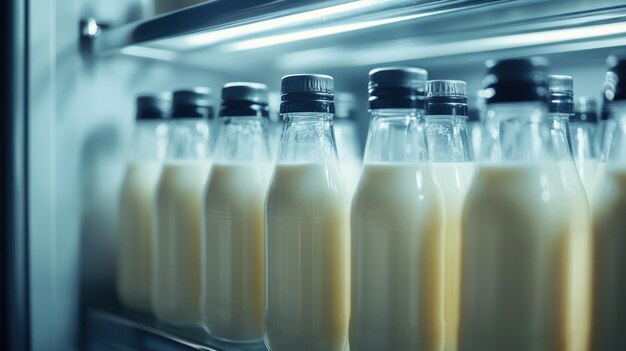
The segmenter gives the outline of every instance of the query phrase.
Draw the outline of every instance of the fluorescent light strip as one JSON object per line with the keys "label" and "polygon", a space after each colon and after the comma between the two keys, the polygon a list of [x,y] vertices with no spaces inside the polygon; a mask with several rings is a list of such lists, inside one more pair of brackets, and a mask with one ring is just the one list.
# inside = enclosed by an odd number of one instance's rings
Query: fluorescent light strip
{"label": "fluorescent light strip", "polygon": [[308,21],[313,21],[317,22],[325,17],[341,14],[357,10],[361,10],[365,7],[376,5],[379,6],[383,3],[394,0],[360,0],[343,4],[282,17],[228,28],[191,35],[185,39],[181,47],[195,47],[212,44],[245,35],[254,34],[295,24],[301,25]]}
{"label": "fluorescent light strip", "polygon": [[365,49],[349,48],[329,48],[303,51],[286,54],[279,58],[278,64],[282,69],[317,68],[332,66],[363,66],[393,62],[432,58],[526,47],[586,39],[590,39],[622,34],[626,34],[626,22],[546,31],[502,36],[438,44],[413,42],[409,44],[404,40],[394,45],[383,45],[371,46]]}
{"label": "fluorescent light strip", "polygon": [[152,48],[140,46],[129,46],[121,50],[121,53],[127,55],[160,60],[169,61],[173,61],[178,58],[178,54],[173,51],[162,49]]}
{"label": "fluorescent light strip", "polygon": [[248,50],[271,46],[320,37],[358,30],[400,22],[439,14],[451,11],[450,9],[430,12],[385,19],[354,23],[314,29],[254,39],[241,41],[225,46],[223,51],[227,52]]}

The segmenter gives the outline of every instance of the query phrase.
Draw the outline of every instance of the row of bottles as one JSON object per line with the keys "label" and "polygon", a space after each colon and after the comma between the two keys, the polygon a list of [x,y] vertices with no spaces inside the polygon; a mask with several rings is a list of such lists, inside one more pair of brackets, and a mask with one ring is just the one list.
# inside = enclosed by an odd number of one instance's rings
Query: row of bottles
{"label": "row of bottles", "polygon": [[488,61],[482,94],[486,102],[480,122],[471,118],[463,81],[428,81],[425,69],[394,67],[371,70],[369,77],[370,124],[362,165],[357,151],[337,152],[336,137],[354,133],[354,127],[341,131],[341,120],[334,124],[335,102],[333,77],[321,75],[289,75],[282,79],[280,112],[283,127],[277,148],[273,146],[266,86],[254,83],[231,83],[224,86],[219,118],[212,124],[208,92],[200,89],[174,92],[171,115],[165,112],[166,96],[138,98],[137,153],[128,168],[121,195],[118,291],[125,306],[154,313],[159,320],[176,325],[203,325],[213,337],[234,342],[264,341],[270,350],[426,350],[441,351],[616,350],[623,344],[620,329],[626,325],[626,311],[618,296],[626,292],[626,280],[621,278],[626,223],[620,215],[626,198],[624,117],[626,110],[620,101],[626,100],[626,60],[612,63],[605,86],[606,126],[597,125],[597,106],[589,99],[574,100],[571,76],[548,76],[548,62],[541,58]]}

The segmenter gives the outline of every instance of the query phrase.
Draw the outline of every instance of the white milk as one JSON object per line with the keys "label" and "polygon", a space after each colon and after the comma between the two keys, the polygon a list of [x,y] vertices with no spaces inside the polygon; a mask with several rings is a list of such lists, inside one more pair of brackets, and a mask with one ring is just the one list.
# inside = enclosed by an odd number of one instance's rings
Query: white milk
{"label": "white milk", "polygon": [[461,303],[459,346],[460,351],[487,351],[576,350],[579,339],[571,335],[575,329],[580,331],[581,325],[571,324],[572,316],[581,311],[573,311],[571,303],[579,298],[567,292],[581,282],[572,280],[572,260],[580,250],[580,243],[588,237],[589,225],[586,199],[576,175],[562,177],[562,164],[523,165],[483,166],[479,168],[467,198],[463,219]]}
{"label": "white milk", "polygon": [[342,180],[335,174],[329,173],[321,163],[291,164],[277,164],[267,199],[266,217],[267,271],[266,342],[273,351],[342,351],[347,342],[348,312],[348,244],[346,207],[343,193],[337,185]]}
{"label": "white milk", "polygon": [[204,244],[206,288],[203,295],[204,322],[211,334],[218,338],[236,341],[247,341],[262,340],[264,331],[264,205],[271,170],[271,166],[254,163],[213,164],[205,198],[205,240]]}
{"label": "white milk", "polygon": [[445,331],[445,350],[456,350],[459,318],[459,309],[461,270],[461,244],[462,240],[461,229],[461,220],[465,198],[470,187],[475,165],[470,162],[437,162],[432,164],[434,175],[442,190],[445,216],[444,253],[445,260],[444,269],[444,309]]}
{"label": "white milk", "polygon": [[626,289],[626,279],[624,275],[626,271],[626,218],[625,214],[626,204],[626,169],[609,165],[598,192],[598,200],[594,205],[593,247],[594,253],[594,294],[592,302],[593,309],[591,350],[621,350],[626,344],[626,336],[622,327],[626,324],[626,305],[624,293]]}
{"label": "white milk", "polygon": [[177,324],[194,324],[200,322],[201,284],[202,275],[201,212],[204,189],[210,167],[209,161],[175,161],[164,164],[156,195],[156,235],[154,263],[153,308],[156,315],[160,320]]}
{"label": "white milk", "polygon": [[161,169],[161,163],[157,161],[140,161],[130,163],[127,168],[120,192],[119,215],[120,226],[119,239],[117,287],[119,298],[125,306],[138,310],[149,311],[151,307],[152,269],[152,239],[154,194]]}
{"label": "white milk", "polygon": [[441,193],[435,185],[429,167],[398,163],[366,164],[353,202],[351,218],[352,250],[350,348],[354,350],[443,350],[443,268],[444,220]]}

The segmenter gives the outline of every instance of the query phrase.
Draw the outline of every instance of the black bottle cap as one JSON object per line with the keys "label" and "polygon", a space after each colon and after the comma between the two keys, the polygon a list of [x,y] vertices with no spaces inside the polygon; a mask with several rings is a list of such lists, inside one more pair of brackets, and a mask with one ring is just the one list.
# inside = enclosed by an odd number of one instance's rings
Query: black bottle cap
{"label": "black bottle cap", "polygon": [[467,93],[466,83],[464,81],[456,80],[431,80],[427,82],[427,100],[426,115],[445,115],[468,116]]}
{"label": "black bottle cap", "polygon": [[171,93],[166,92],[155,94],[146,94],[137,96],[136,101],[136,119],[139,120],[164,119],[169,117],[169,113],[171,106]]}
{"label": "black bottle cap", "polygon": [[537,57],[529,58],[506,59],[497,61],[491,60],[486,62],[487,70],[487,74],[483,81],[483,89],[482,94],[487,104],[496,103],[523,102],[530,102],[534,101],[545,102],[549,101],[548,62],[545,58]]}
{"label": "black bottle cap", "polygon": [[425,109],[425,99],[426,83],[428,75],[426,70],[420,68],[408,67],[384,67],[374,69],[369,72],[369,82],[368,86],[369,96],[369,109],[405,108],[414,109]]}
{"label": "black bottle cap", "polygon": [[608,69],[605,80],[604,87],[604,97],[608,102],[615,101],[622,101],[626,100],[626,54],[623,53],[619,55],[612,55],[607,59]]}
{"label": "black bottle cap", "polygon": [[171,118],[213,118],[213,110],[211,100],[211,92],[209,88],[203,87],[194,87],[196,88],[180,89],[173,92],[173,100]]}
{"label": "black bottle cap", "polygon": [[333,77],[327,75],[317,74],[295,74],[282,77],[281,86],[281,100],[280,113],[307,112],[334,113],[334,82]]}
{"label": "black bottle cap", "polygon": [[597,101],[592,98],[584,96],[579,96],[575,103],[575,111],[574,115],[570,117],[570,121],[577,122],[583,122],[596,123],[598,120],[598,108]]}
{"label": "black bottle cap", "polygon": [[549,89],[550,93],[549,112],[553,113],[574,114],[574,84],[572,76],[562,75],[549,75]]}
{"label": "black bottle cap", "polygon": [[269,117],[268,98],[268,94],[266,85],[258,83],[244,82],[232,82],[224,85],[222,89],[222,102],[220,112],[220,116],[248,116]]}

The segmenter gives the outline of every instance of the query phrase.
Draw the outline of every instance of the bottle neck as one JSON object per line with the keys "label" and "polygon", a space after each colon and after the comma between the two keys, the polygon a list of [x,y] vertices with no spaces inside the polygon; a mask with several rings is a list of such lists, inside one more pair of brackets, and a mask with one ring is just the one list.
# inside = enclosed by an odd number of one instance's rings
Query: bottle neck
{"label": "bottle neck", "polygon": [[617,102],[613,102],[611,106],[612,113],[611,117],[613,121],[612,126],[607,131],[608,135],[605,137],[609,139],[609,146],[607,162],[622,166],[626,168],[626,101],[621,101]]}
{"label": "bottle neck", "polygon": [[277,163],[337,163],[337,153],[332,128],[333,114],[329,113],[307,112],[299,112],[297,113],[288,113],[282,114],[283,120],[283,131],[277,157]]}
{"label": "bottle neck", "polygon": [[433,162],[466,162],[470,161],[468,134],[466,122],[466,117],[457,115],[426,115],[426,135],[428,144],[429,160]]}
{"label": "bottle neck", "polygon": [[570,127],[569,124],[569,120],[573,113],[553,113],[548,113],[548,119],[550,120],[552,141],[553,145],[554,159],[558,161],[571,161],[573,152],[572,148]]}
{"label": "bottle neck", "polygon": [[423,116],[423,110],[419,109],[378,109],[372,111],[372,118],[366,144],[364,159],[365,162],[387,162],[416,163],[428,161],[428,147],[425,135],[425,122]]}
{"label": "bottle neck", "polygon": [[224,116],[219,119],[220,122],[219,133],[214,154],[214,162],[269,162],[270,156],[266,118],[254,116],[238,116],[234,117]]}
{"label": "bottle neck", "polygon": [[541,102],[521,102],[517,103],[502,103],[488,104],[485,118],[484,127],[485,134],[483,140],[481,161],[488,164],[499,164],[516,162],[535,164],[539,162],[553,161],[553,145],[551,133],[551,120],[547,118],[547,110],[545,104]]}
{"label": "bottle neck", "polygon": [[209,146],[210,136],[208,119],[178,119],[172,121],[170,125],[171,132],[167,150],[167,160],[206,160],[210,158],[210,151]]}

